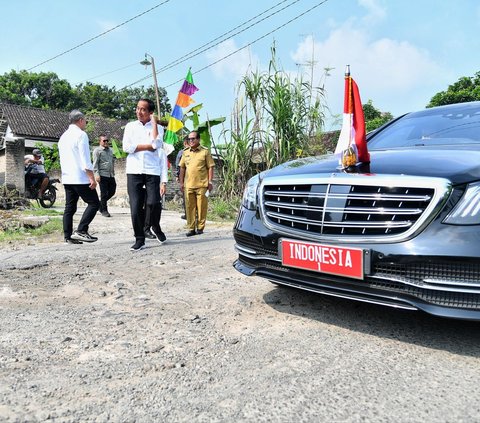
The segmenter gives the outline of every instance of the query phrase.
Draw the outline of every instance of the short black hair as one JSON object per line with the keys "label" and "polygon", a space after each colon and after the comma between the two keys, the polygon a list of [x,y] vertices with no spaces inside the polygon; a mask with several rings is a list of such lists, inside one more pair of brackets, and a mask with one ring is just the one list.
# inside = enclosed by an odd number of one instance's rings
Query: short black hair
{"label": "short black hair", "polygon": [[154,112],[155,110],[155,103],[150,99],[144,98],[142,98],[138,100],[138,102],[143,101],[147,103],[148,104],[148,108],[149,112]]}

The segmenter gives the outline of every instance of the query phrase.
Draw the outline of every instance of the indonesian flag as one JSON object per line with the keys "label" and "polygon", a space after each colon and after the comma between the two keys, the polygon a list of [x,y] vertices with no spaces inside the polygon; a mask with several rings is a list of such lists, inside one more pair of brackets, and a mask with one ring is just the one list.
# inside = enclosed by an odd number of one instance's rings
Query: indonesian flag
{"label": "indonesian flag", "polygon": [[[349,65],[345,74],[345,90],[344,105],[343,122],[338,142],[335,150],[335,154],[342,154],[352,146],[357,156],[358,162],[370,163],[370,156],[368,152],[366,140],[365,121],[358,86],[350,75]],[[340,157],[340,164],[342,164],[342,160]]]}

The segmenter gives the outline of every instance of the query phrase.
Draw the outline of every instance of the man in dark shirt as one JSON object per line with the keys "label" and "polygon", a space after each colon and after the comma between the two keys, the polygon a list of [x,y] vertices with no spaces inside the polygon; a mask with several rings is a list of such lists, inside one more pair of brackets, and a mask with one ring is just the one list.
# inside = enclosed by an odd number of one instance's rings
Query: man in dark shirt
{"label": "man in dark shirt", "polygon": [[96,147],[93,152],[93,167],[96,181],[99,183],[101,196],[100,201],[100,211],[103,217],[112,217],[108,211],[107,203],[114,195],[116,191],[116,182],[114,172],[114,157],[112,149],[109,146],[109,140],[107,136],[101,135],[99,139],[99,147]]}

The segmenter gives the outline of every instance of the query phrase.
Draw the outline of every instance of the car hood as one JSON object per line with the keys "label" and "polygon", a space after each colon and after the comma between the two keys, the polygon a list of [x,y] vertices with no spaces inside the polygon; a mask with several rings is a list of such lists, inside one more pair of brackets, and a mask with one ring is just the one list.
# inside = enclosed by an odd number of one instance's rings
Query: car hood
{"label": "car hood", "polygon": [[[439,177],[448,179],[454,184],[462,184],[480,180],[480,145],[463,146],[423,147],[370,151],[371,161],[369,165],[358,166],[349,173],[359,173],[420,176]],[[331,154],[322,156],[305,158],[287,162],[268,171],[267,176],[275,176],[307,174],[324,174],[344,172],[346,171],[339,169],[338,158]]]}

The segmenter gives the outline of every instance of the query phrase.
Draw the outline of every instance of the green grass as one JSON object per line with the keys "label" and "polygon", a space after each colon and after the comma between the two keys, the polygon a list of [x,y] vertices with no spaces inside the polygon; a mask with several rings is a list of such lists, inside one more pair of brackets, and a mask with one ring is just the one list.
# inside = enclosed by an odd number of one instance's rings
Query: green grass
{"label": "green grass", "polygon": [[[37,228],[27,228],[23,227],[16,229],[12,230],[8,229],[4,231],[0,231],[0,243],[24,240],[29,238],[35,237],[36,238],[45,236],[54,233],[61,233],[63,230],[63,225],[62,220],[59,216],[59,218],[53,218],[44,224]],[[21,212],[23,214],[32,215],[27,213]]]}
{"label": "green grass", "polygon": [[[210,197],[208,204],[208,212],[207,219],[212,221],[223,222],[231,222],[235,220],[237,215],[240,203],[240,199],[228,202],[218,197]],[[177,202],[171,201],[167,201],[164,209],[171,211],[177,211],[183,213],[183,208],[181,204]]]}
{"label": "green grass", "polygon": [[239,207],[239,201],[228,202],[220,198],[213,197],[209,200],[208,209],[208,219],[214,221],[234,221],[237,215]]}
{"label": "green grass", "polygon": [[46,209],[42,207],[35,203],[34,202],[33,208],[23,211],[20,212],[21,214],[29,216],[61,216],[63,215],[63,211],[59,211],[54,209]]}

